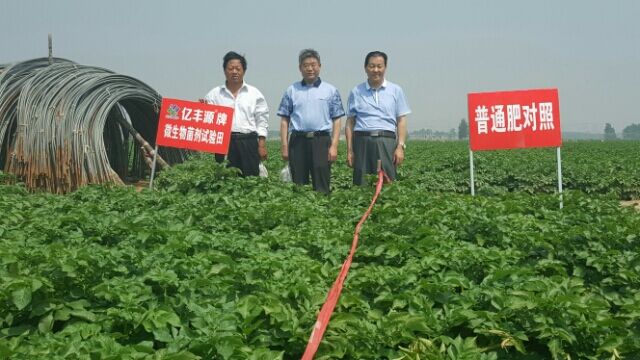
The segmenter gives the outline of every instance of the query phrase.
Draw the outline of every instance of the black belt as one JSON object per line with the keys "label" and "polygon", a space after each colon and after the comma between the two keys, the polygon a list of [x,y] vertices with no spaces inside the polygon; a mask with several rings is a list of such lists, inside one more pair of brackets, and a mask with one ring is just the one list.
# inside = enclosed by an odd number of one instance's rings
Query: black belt
{"label": "black belt", "polygon": [[355,131],[355,135],[358,136],[380,137],[394,138],[395,140],[396,136],[395,132],[391,131],[380,130],[378,131]]}
{"label": "black belt", "polygon": [[319,137],[330,136],[330,133],[327,131],[314,131],[308,132],[296,131],[292,131],[291,136],[294,137],[299,137],[310,138]]}
{"label": "black belt", "polygon": [[232,132],[231,137],[233,139],[240,139],[255,138],[257,137],[257,133],[255,132],[248,133]]}

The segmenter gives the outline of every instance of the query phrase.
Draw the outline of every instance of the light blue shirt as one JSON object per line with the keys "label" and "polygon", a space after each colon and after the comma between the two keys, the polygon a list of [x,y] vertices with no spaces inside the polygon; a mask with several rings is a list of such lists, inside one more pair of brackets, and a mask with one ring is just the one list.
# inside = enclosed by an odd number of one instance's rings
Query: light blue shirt
{"label": "light blue shirt", "polygon": [[348,117],[355,117],[354,131],[369,131],[384,130],[396,132],[397,128],[397,118],[411,113],[403,91],[401,87],[384,79],[382,86],[377,89],[371,88],[367,82],[357,85],[351,92],[348,99]]}
{"label": "light blue shirt", "polygon": [[289,131],[301,131],[305,132],[316,131],[332,131],[333,121],[345,115],[340,95],[337,89],[332,85],[319,79],[313,85],[306,85],[303,81],[297,82],[288,87],[283,96],[278,110],[277,115],[289,118]]}

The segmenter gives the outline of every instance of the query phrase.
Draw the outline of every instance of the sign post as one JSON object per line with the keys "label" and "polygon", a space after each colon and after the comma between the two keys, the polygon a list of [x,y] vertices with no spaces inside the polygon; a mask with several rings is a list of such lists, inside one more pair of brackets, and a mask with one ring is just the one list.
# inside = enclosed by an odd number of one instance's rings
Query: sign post
{"label": "sign post", "polygon": [[151,174],[150,176],[149,189],[153,189],[153,183],[155,174],[157,159],[158,147],[157,143],[154,149],[154,152],[152,164]]}
{"label": "sign post", "polygon": [[475,188],[474,171],[474,167],[473,152],[470,148],[469,152],[470,166],[470,179],[471,195],[474,196],[475,196]]}
{"label": "sign post", "polygon": [[152,188],[155,171],[156,158],[158,151],[158,146],[166,146],[222,154],[227,154],[231,136],[231,128],[234,109],[229,107],[163,97],[160,111],[152,169],[150,181],[150,188]]}
{"label": "sign post", "polygon": [[562,191],[563,193],[562,180],[561,157],[561,154],[560,147],[557,147],[557,166],[558,186],[560,205],[560,209],[564,208],[563,207],[563,196]]}
{"label": "sign post", "polygon": [[562,144],[558,93],[558,89],[537,89],[533,90],[524,90],[478,93],[468,93],[468,106],[470,147],[471,194],[475,196],[475,188],[473,171],[473,151],[544,147],[557,147],[558,175],[558,191],[560,195],[560,208],[562,208],[562,181],[560,155],[560,148]]}

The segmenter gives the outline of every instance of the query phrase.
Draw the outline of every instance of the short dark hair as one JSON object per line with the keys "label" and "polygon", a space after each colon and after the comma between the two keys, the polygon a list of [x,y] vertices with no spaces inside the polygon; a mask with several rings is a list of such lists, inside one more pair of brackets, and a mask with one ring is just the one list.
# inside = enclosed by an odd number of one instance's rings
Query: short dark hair
{"label": "short dark hair", "polygon": [[316,50],[312,49],[304,49],[300,52],[299,57],[299,65],[301,65],[304,60],[308,58],[314,58],[319,62],[317,63],[321,63],[319,54]]}
{"label": "short dark hair", "polygon": [[240,61],[244,71],[246,71],[247,67],[247,63],[245,57],[233,51],[228,51],[223,58],[223,69],[227,70],[226,69],[226,67],[229,61],[234,60],[238,60]]}
{"label": "short dark hair", "polygon": [[387,54],[381,51],[370,51],[366,56],[364,66],[366,67],[368,64],[370,58],[373,57],[382,57],[384,60],[384,64],[386,68],[387,64]]}

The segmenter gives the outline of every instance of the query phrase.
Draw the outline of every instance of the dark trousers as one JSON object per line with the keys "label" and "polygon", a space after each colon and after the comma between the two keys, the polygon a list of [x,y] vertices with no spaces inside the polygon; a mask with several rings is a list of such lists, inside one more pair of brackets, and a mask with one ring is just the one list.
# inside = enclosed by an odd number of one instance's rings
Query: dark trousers
{"label": "dark trousers", "polygon": [[328,194],[330,191],[330,185],[331,165],[328,159],[329,150],[331,143],[331,138],[328,133],[324,134],[315,135],[311,137],[301,136],[292,133],[289,142],[289,164],[293,183],[301,185],[309,183],[309,176],[311,176],[313,190]]}
{"label": "dark trousers", "polygon": [[394,152],[397,146],[396,139],[388,137],[373,137],[360,135],[356,132],[354,136],[353,149],[354,154],[353,177],[353,183],[357,185],[363,185],[365,181],[365,175],[370,174],[377,174],[377,167],[378,160],[381,160],[382,169],[391,180],[395,180],[396,176],[396,167],[393,161]]}
{"label": "dark trousers", "polygon": [[[258,150],[258,138],[257,133],[250,133],[248,134],[232,134],[230,141],[229,150],[227,156],[228,166],[240,169],[242,177],[251,176],[259,176],[259,168],[260,158]],[[215,154],[216,162],[221,163],[225,160],[225,155],[219,154]]]}

